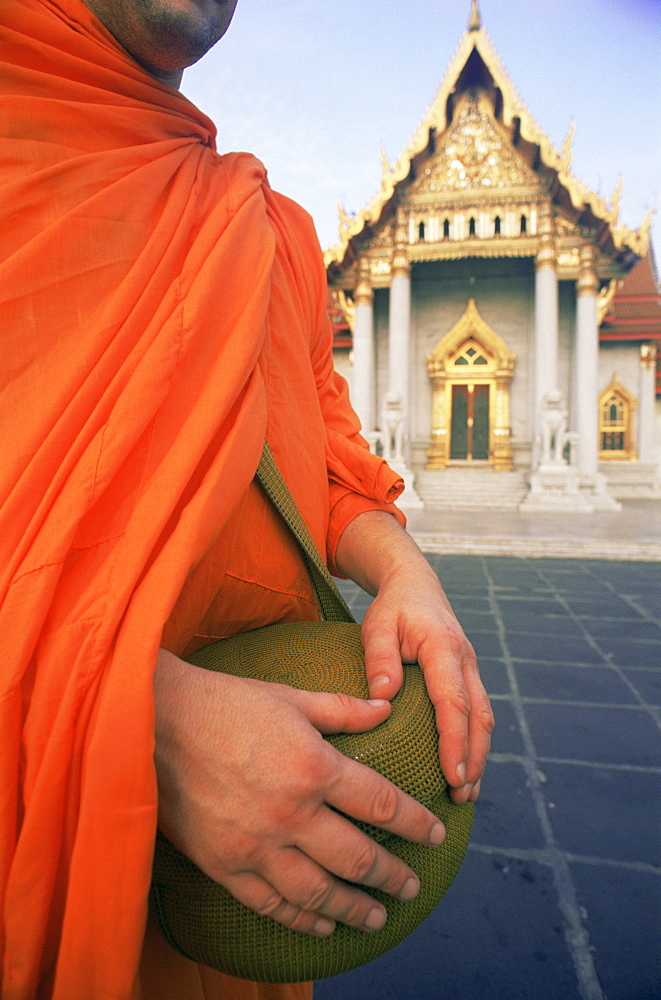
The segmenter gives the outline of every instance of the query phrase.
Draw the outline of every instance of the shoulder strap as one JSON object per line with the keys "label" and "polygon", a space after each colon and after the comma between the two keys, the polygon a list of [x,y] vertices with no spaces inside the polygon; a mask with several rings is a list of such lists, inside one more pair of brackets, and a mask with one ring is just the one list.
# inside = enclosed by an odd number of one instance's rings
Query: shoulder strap
{"label": "shoulder strap", "polygon": [[268,443],[265,441],[262,456],[256,473],[256,477],[299,543],[324,619],[328,621],[356,622],[336,585],[326,566],[287,486],[278,468]]}

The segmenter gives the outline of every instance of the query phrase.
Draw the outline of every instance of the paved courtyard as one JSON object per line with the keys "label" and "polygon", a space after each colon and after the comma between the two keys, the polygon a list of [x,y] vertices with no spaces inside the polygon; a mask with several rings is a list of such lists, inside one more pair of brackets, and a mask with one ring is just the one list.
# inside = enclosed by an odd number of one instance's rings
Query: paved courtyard
{"label": "paved courtyard", "polygon": [[[661,737],[661,562],[513,557],[490,555],[429,555],[477,652],[497,721],[490,763],[476,811],[471,845],[457,880],[434,914],[400,946],[368,966],[315,985],[315,1000],[659,1000],[661,996]],[[341,585],[358,619],[370,599],[353,584]]]}

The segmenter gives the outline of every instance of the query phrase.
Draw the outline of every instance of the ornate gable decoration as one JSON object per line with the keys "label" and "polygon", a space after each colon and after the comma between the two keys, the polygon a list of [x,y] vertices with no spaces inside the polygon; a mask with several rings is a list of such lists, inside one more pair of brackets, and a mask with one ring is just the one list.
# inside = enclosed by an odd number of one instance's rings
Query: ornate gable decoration
{"label": "ornate gable decoration", "polygon": [[452,125],[443,139],[441,149],[411,186],[410,193],[416,195],[427,193],[437,194],[473,190],[481,190],[486,192],[519,187],[539,187],[539,180],[512,148],[511,144],[501,133],[487,110],[487,102],[467,93],[460,105]]}
{"label": "ornate gable decoration", "polygon": [[[385,208],[397,200],[411,178],[411,169],[415,162],[423,168],[404,196],[420,199],[428,192],[437,198],[440,193],[499,190],[509,186],[519,190],[524,186],[531,188],[530,175],[535,174],[534,192],[542,185],[542,178],[537,176],[538,164],[547,181],[553,179],[554,199],[578,219],[585,218],[593,229],[596,223],[605,222],[611,243],[610,255],[622,254],[629,267],[647,252],[651,219],[650,213],[636,232],[619,224],[620,183],[609,203],[571,173],[571,151],[573,125],[560,153],[532,116],[518,94],[481,22],[477,3],[473,0],[468,30],[464,34],[435,96],[420,125],[396,162],[391,166],[383,156],[381,188],[362,210],[352,215],[340,210],[340,243],[325,252],[326,267],[344,268],[348,246],[358,237],[370,239],[370,231],[379,227]],[[496,122],[480,103],[456,107],[449,123],[447,115],[453,100],[463,96],[456,87],[470,59],[481,61],[493,84],[493,92],[499,94],[500,106]],[[433,135],[439,147],[432,161],[421,165]],[[470,85],[463,92],[464,98],[471,94]],[[528,163],[523,158],[524,146]]]}

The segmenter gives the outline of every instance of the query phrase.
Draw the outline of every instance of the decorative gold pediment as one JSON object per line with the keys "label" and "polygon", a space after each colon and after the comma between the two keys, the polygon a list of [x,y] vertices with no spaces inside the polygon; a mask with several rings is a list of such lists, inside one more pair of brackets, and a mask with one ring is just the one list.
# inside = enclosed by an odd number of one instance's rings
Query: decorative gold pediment
{"label": "decorative gold pediment", "polygon": [[471,298],[463,315],[447,334],[439,341],[427,359],[430,375],[449,372],[450,367],[456,373],[458,359],[464,356],[465,348],[483,349],[488,366],[484,371],[512,371],[516,360],[516,355],[510,352],[505,342],[482,318],[477,308],[475,299]]}
{"label": "decorative gold pediment", "polygon": [[[593,191],[572,173],[571,166],[575,126],[573,122],[559,152],[535,120],[518,94],[481,22],[477,8],[474,3],[468,27],[431,104],[407,146],[392,164],[381,155],[381,188],[357,214],[341,213],[340,243],[325,252],[326,267],[344,267],[349,245],[356,237],[379,224],[384,210],[393,198],[405,201],[412,165],[421,172],[411,186],[423,194],[429,192],[437,199],[438,192],[499,191],[510,185],[516,189],[529,183],[531,174],[539,187],[555,172],[557,187],[571,211],[587,217],[607,223],[610,238],[608,253],[614,261],[625,246],[640,258],[648,252],[651,219],[649,212],[637,232],[619,224],[620,180],[609,204],[604,197]],[[497,121],[487,112],[464,111],[463,133],[457,120],[458,106],[451,110],[454,100],[461,100],[462,74],[470,59],[481,61],[493,85],[490,92],[499,94]],[[425,159],[433,138],[441,153],[430,162]],[[490,99],[486,92],[480,92],[487,104]],[[490,121],[488,126],[484,119],[485,112]],[[603,236],[600,245],[607,246]]]}
{"label": "decorative gold pediment", "polygon": [[540,183],[536,175],[527,166],[497,126],[489,112],[489,102],[472,94],[466,94],[459,105],[452,125],[443,139],[439,150],[409,189],[413,196],[428,193],[438,194],[467,191],[481,191],[486,193],[517,187],[538,188]]}

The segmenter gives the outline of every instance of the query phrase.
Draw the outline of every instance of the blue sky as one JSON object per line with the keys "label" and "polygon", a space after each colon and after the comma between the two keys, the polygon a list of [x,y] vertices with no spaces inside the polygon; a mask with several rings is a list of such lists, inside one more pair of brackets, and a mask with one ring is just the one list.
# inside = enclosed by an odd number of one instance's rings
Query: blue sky
{"label": "blue sky", "polygon": [[[393,162],[408,142],[431,101],[467,25],[471,0],[240,0],[229,34],[199,63],[185,72],[182,91],[216,121],[221,151],[241,149],[253,152],[266,163],[272,186],[298,200],[313,216],[324,248],[337,241],[337,201],[348,211],[358,211],[380,188],[380,146]],[[572,120],[576,119],[572,173],[608,199],[621,173],[624,178],[620,221],[637,229],[649,207],[661,207],[661,0],[480,0],[481,20],[526,107],[559,150]],[[657,261],[661,252],[661,211],[657,211],[652,227]]]}

